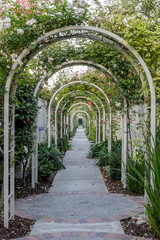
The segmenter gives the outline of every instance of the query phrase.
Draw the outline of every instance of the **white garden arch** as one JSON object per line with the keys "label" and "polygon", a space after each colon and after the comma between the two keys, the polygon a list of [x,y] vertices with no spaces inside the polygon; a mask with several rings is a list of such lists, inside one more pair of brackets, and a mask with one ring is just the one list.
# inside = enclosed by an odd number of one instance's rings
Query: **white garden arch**
{"label": "white garden arch", "polygon": [[[99,124],[98,133],[98,142],[100,142],[100,120],[101,122],[100,114],[100,110],[98,106],[96,104],[96,106],[98,113],[99,119],[98,120]],[[68,109],[68,115],[69,113],[73,107],[77,106],[78,105],[84,105],[88,106],[88,104],[83,102],[79,102],[74,104]],[[73,117],[71,117],[71,123],[70,121],[71,130],[74,130],[72,129],[73,123]],[[90,130],[89,133],[90,135]]]}
{"label": "white garden arch", "polygon": [[71,116],[71,118],[75,118],[73,117],[78,113],[82,113],[86,115],[88,119],[89,123],[88,122],[89,132],[90,135],[90,124],[91,120],[89,114],[84,110],[76,110]]}
{"label": "white garden arch", "polygon": [[82,84],[90,86],[96,89],[104,96],[105,100],[108,105],[109,111],[110,132],[108,148],[110,152],[111,150],[111,123],[112,119],[111,116],[111,112],[110,101],[106,94],[101,88],[96,85],[95,84],[84,81],[73,81],[75,82],[70,82],[63,86],[58,89],[53,95],[49,103],[48,112],[48,147],[50,147],[51,141],[51,122],[50,124],[51,116],[51,107],[52,103],[59,92],[68,87],[76,84]]}
{"label": "white garden arch", "polygon": [[[69,95],[73,94],[74,93],[76,92],[71,92],[69,93],[60,99],[56,107],[55,112],[55,144],[57,144],[57,141],[56,140],[58,136],[57,131],[57,112],[60,104],[63,99]],[[91,99],[87,97],[81,96],[76,96],[75,99],[79,98],[86,99],[87,99],[93,102],[93,103],[96,107],[100,115],[100,110],[97,104]],[[62,129],[62,124],[63,126],[62,120],[62,116],[61,119],[61,131]],[[104,139],[105,132],[103,132],[103,137]],[[105,117],[104,115],[103,113],[103,117]],[[62,134],[61,132],[61,136],[62,138]],[[75,91],[78,92],[80,91]],[[62,112],[63,114],[63,109]],[[100,123],[99,126],[100,128]],[[104,111],[103,112],[104,114]]]}
{"label": "white garden arch", "polygon": [[[105,122],[106,116],[105,109],[104,105],[101,100],[102,99],[98,98],[95,94],[92,94],[94,93],[87,91],[82,92],[85,93],[89,94],[93,96],[100,102],[101,106],[103,109],[103,118]],[[65,127],[66,119],[64,114],[64,135],[66,134],[66,130]],[[70,101],[67,101],[62,108],[62,116],[63,114],[64,109],[66,106]],[[106,129],[106,124],[103,124],[103,132],[105,133]],[[103,136],[103,141],[105,141],[105,134]],[[76,93],[81,92],[78,90],[73,93]],[[62,123],[61,124],[62,126]]]}
{"label": "white garden arch", "polygon": [[[4,106],[4,226],[8,228],[8,223],[9,219],[14,218],[14,167],[15,129],[15,121],[14,123],[15,110],[14,101],[12,101],[15,94],[18,78],[27,63],[36,55],[45,48],[54,43],[60,41],[67,39],[76,38],[84,38],[96,40],[102,42],[111,46],[118,50],[128,58],[137,71],[142,82],[143,82],[144,78],[139,66],[141,66],[146,76],[149,85],[151,100],[151,117],[150,121],[151,131],[151,142],[153,147],[154,145],[155,134],[156,124],[156,100],[155,91],[153,83],[152,77],[149,70],[141,56],[137,53],[133,47],[129,45],[126,41],[117,35],[111,32],[96,27],[86,26],[68,26],[70,27],[65,27],[51,31],[43,35],[33,42],[25,49],[22,52],[14,63],[12,67],[9,75],[7,79],[5,87]],[[13,78],[19,67],[19,73],[15,79],[14,77],[14,85],[13,82]],[[9,182],[11,182],[10,189],[9,188]],[[12,120],[9,123],[9,118]],[[11,104],[11,108],[9,107]]]}

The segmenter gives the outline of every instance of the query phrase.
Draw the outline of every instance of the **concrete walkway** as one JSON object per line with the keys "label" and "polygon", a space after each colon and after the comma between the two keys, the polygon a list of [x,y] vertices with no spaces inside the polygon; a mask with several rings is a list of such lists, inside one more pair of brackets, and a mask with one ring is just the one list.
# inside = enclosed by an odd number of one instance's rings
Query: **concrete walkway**
{"label": "concrete walkway", "polygon": [[125,235],[122,228],[119,220],[136,214],[143,211],[143,200],[138,197],[123,196],[122,194],[112,194],[108,193],[101,174],[93,159],[85,158],[89,150],[90,144],[86,137],[82,127],[79,127],[75,136],[72,142],[72,149],[67,152],[64,159],[66,170],[62,170],[58,172],[53,183],[53,186],[50,190],[49,194],[43,194],[33,197],[29,197],[25,199],[20,199],[16,201],[16,213],[17,215],[37,220],[29,236],[21,239],[35,240],[42,239],[55,239],[90,240],[94,239],[98,240],[109,239],[138,239],[131,236]]}

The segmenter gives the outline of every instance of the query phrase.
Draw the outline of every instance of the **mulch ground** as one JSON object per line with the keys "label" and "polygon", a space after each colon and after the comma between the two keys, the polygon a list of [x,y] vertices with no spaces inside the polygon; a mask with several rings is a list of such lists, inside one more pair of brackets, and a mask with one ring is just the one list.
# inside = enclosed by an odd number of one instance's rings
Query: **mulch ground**
{"label": "mulch ground", "polygon": [[[148,223],[143,223],[139,225],[137,225],[135,219],[129,218],[125,219],[123,219],[121,220],[121,224],[125,233],[125,234],[140,237],[148,238],[152,239],[156,239],[156,240],[160,239],[155,236],[154,231],[153,231]],[[137,194],[132,192],[127,189],[124,189],[122,184],[120,180],[113,181],[109,178],[107,174],[104,170],[103,167],[100,167],[100,170],[102,174],[105,184],[107,188],[110,193],[119,193],[128,195],[137,196]]]}
{"label": "mulch ground", "polygon": [[149,225],[150,224],[145,223],[138,225],[135,223],[134,222],[131,218],[127,218],[129,219],[125,219],[121,220],[121,224],[125,233],[125,234],[129,235],[133,235],[135,236],[147,238],[156,240],[160,239],[156,237],[153,231]]}
{"label": "mulch ground", "polygon": [[[24,218],[17,216],[15,216],[15,220],[11,220],[9,223],[9,227],[8,229],[3,227],[3,211],[1,211],[0,220],[0,239],[2,240],[18,238],[26,236],[30,233],[35,222],[34,220]],[[16,179],[15,186],[15,197],[16,199],[20,198],[24,198],[29,196],[34,195],[46,193],[48,193],[51,186],[52,186],[52,182],[56,174],[55,172],[51,178],[47,179],[43,179],[37,184],[36,185],[34,189],[31,186],[31,179],[29,178],[26,180],[24,185],[21,179]],[[1,188],[0,190],[1,192]]]}

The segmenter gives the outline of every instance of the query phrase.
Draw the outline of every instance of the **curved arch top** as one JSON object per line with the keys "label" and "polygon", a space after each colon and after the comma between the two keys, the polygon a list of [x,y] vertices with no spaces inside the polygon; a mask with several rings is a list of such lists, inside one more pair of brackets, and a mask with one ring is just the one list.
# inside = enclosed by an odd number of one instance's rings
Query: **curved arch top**
{"label": "curved arch top", "polygon": [[[25,49],[21,53],[16,60],[12,66],[10,73],[7,79],[5,87],[4,104],[4,190],[4,224],[7,228],[8,226],[9,205],[8,194],[9,182],[8,178],[9,166],[9,145],[14,146],[14,138],[10,140],[9,137],[9,110],[10,90],[13,78],[17,68],[23,63],[26,63],[20,67],[20,72],[24,70],[24,65],[28,63],[33,57],[45,48],[54,43],[65,39],[74,38],[85,38],[92,39],[103,42],[112,46],[116,49],[124,54],[130,61],[133,65],[137,71],[142,81],[142,73],[138,65],[139,63],[144,70],[149,86],[150,90],[151,102],[151,117],[150,121],[151,129],[151,143],[154,147],[154,143],[156,131],[156,100],[155,89],[153,83],[152,77],[148,68],[144,60],[135,49],[122,38],[115,34],[106,30],[95,27],[89,26],[68,26],[48,32],[34,41]],[[12,90],[12,94],[15,94],[15,92],[17,81],[16,79]],[[12,211],[14,208],[14,199],[12,202]],[[14,117],[14,103],[12,107]],[[69,33],[67,37],[65,36],[65,32]],[[14,149],[12,158],[14,161]],[[89,31],[90,35],[85,33]],[[15,182],[14,181],[13,177],[11,181]],[[102,39],[106,38],[104,42]],[[9,141],[13,142],[11,145]],[[90,36],[94,34],[96,36]],[[100,37],[97,36],[98,33]],[[11,215],[13,215],[13,210]],[[14,120],[11,121],[14,123]],[[78,31],[78,33],[75,32]],[[13,131],[14,134],[14,128]]]}
{"label": "curved arch top", "polygon": [[69,86],[71,86],[77,84],[83,84],[93,87],[99,91],[103,95],[105,99],[107,104],[108,104],[110,117],[110,124],[111,122],[111,112],[110,101],[108,97],[104,91],[99,87],[96,85],[92,83],[89,83],[85,81],[72,81],[74,82],[70,82],[64,85],[57,90],[53,95],[49,103],[48,112],[48,147],[50,147],[51,141],[51,125],[50,121],[51,117],[51,105],[56,96],[60,91]]}

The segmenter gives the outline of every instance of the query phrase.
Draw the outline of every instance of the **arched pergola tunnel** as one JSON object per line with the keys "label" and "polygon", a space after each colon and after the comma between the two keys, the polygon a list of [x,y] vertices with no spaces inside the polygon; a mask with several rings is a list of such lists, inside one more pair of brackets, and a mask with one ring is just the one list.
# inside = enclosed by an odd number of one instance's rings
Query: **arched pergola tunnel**
{"label": "arched pergola tunnel", "polygon": [[[96,105],[98,113],[98,119],[99,117],[98,121],[99,125],[98,132],[98,142],[100,142],[100,120],[101,122],[100,114],[100,110],[98,106]],[[83,102],[79,102],[74,104],[68,109],[68,116],[72,108],[78,105],[81,105],[79,106],[84,105],[88,107],[88,104]],[[73,129],[73,116],[72,114],[71,118],[70,127],[72,131]],[[89,135],[90,133],[90,128],[89,130]],[[96,141],[97,143],[97,138]]]}
{"label": "arched pergola tunnel", "polygon": [[[101,139],[100,138],[100,126],[101,116],[100,109],[94,101],[92,101],[95,106],[96,106],[99,116],[99,121],[98,119],[99,124],[98,137],[98,141],[99,143]],[[87,103],[79,102],[74,104],[68,109],[67,113],[67,117],[69,117],[69,113],[72,108],[79,104],[83,105],[84,103],[87,107],[89,105]],[[73,119],[71,117],[71,122],[70,123],[71,131],[73,128],[72,127],[73,123]],[[82,98],[86,99],[86,97],[82,97],[80,96],[77,98]],[[97,139],[96,140],[97,142]]]}
{"label": "arched pergola tunnel", "polygon": [[[93,93],[88,91],[85,91],[82,93],[89,94],[89,96],[93,96],[96,100],[97,98],[97,100],[101,106],[101,107],[103,110],[103,120],[105,123],[106,116],[105,109],[104,105],[100,99],[101,98],[99,98],[94,94]],[[58,114],[57,113],[57,112],[61,103],[64,99],[65,98],[69,95],[77,93],[81,93],[81,91],[77,90],[78,91],[70,92],[66,95],[60,99],[56,106],[55,114]],[[67,101],[64,105],[62,109],[61,118],[61,126],[63,126],[63,121],[64,123],[64,135],[66,135],[65,122],[66,122],[65,115],[63,117],[63,111],[65,107],[70,101]],[[105,135],[106,128],[106,124],[103,124],[103,141],[105,141],[105,137],[106,133]],[[76,96],[75,98],[81,97],[82,98],[85,96]],[[86,97],[85,97],[86,99],[91,100],[90,98]],[[62,127],[61,129],[61,138],[62,136]],[[56,115],[55,116],[55,123],[56,121]],[[64,122],[63,120],[64,118]]]}
{"label": "arched pergola tunnel", "polygon": [[[151,97],[151,117],[150,121],[151,131],[152,138],[151,139],[152,146],[154,146],[156,118],[156,103],[155,92],[151,75],[144,61],[141,57],[126,41],[115,34],[105,30],[94,27],[86,26],[72,26],[54,30],[50,32],[39,38],[22,51],[13,65],[10,73],[7,80],[5,88],[4,107],[4,226],[8,228],[8,223],[9,219],[14,217],[14,163],[13,165],[14,157],[14,152],[15,142],[14,138],[15,134],[14,126],[15,110],[14,101],[11,105],[11,108],[9,108],[10,103],[10,99],[15,95],[16,86],[18,79],[14,79],[14,84],[11,86],[14,75],[18,68],[20,73],[24,70],[24,65],[20,66],[21,63],[25,63],[25,65],[35,56],[41,51],[45,48],[54,43],[65,39],[74,38],[85,38],[92,39],[103,42],[112,46],[116,49],[120,51],[123,55],[127,57],[135,68],[143,84],[143,75],[138,66],[139,63],[146,76],[149,85]],[[10,191],[9,190],[9,177],[11,182]],[[58,33],[63,33],[63,36],[59,37]],[[9,127],[9,118],[11,115],[11,122]],[[9,128],[11,128],[11,134],[9,137]],[[46,38],[49,41],[46,45]],[[10,211],[9,208],[9,203],[10,205]]]}
{"label": "arched pergola tunnel", "polygon": [[[35,150],[33,154],[32,155],[32,186],[34,189],[35,185],[35,184],[38,180],[38,144],[37,140],[38,136],[38,132],[36,132],[36,134],[34,138],[34,146]],[[62,98],[59,102],[56,107],[55,114],[55,144],[57,144],[57,112],[60,104],[62,100],[70,94],[65,95],[67,96],[62,97]],[[39,81],[36,87],[34,94],[34,96],[38,97],[40,90],[43,86],[45,82],[44,81],[45,77]],[[93,84],[92,83],[91,85],[95,87],[96,86],[96,89],[100,90],[101,94],[102,92],[104,96],[107,104],[108,97],[107,96],[102,89],[99,88],[99,87]],[[97,96],[95,96],[100,102],[103,107],[103,118],[105,122],[105,110],[104,106],[101,101]],[[99,142],[100,140],[100,132],[99,130],[99,134],[97,134],[97,124],[96,126],[96,143],[97,141],[97,135],[99,138]],[[111,127],[110,130],[110,139],[108,139],[108,142],[111,149]],[[105,139],[105,127],[103,123],[103,139]],[[60,90],[57,90],[57,91],[55,94],[54,98],[56,97]],[[88,91],[85,91],[88,93],[93,96],[94,96],[94,94]],[[62,125],[62,116],[63,110],[62,108],[61,119],[61,127]],[[67,125],[69,125],[68,119],[68,118],[66,119]],[[110,127],[111,125],[111,113],[110,115]],[[100,114],[99,116],[99,124],[100,122]],[[62,134],[62,126],[61,128],[61,136]],[[63,88],[67,87],[68,86],[63,86]],[[74,82],[73,84],[77,83],[78,82]],[[90,84],[86,83],[84,83],[89,85],[90,85]],[[49,131],[48,131],[49,133],[51,132]],[[109,151],[111,151],[110,148]],[[77,90],[76,92],[78,92]],[[99,128],[100,129],[100,125]],[[49,126],[49,123],[48,124]],[[69,132],[68,133],[69,135]]]}
{"label": "arched pergola tunnel", "polygon": [[83,125],[86,129],[87,127],[87,123],[88,123],[85,117],[85,116],[82,115],[82,113],[77,113],[76,118],[78,120],[78,124],[80,119],[82,120],[82,127]]}
{"label": "arched pergola tunnel", "polygon": [[[103,65],[92,63],[93,62],[88,62],[80,60],[81,61],[72,61],[64,63],[57,67],[56,68],[53,72],[49,73],[50,78],[53,74],[54,71],[54,73],[62,69],[69,66],[73,66],[77,64],[81,65],[85,65],[89,66],[94,67],[99,70],[103,70],[111,79],[112,77],[115,83],[117,82],[116,76],[115,78],[111,71],[102,66]],[[124,130],[122,132],[122,160],[123,158],[122,167],[122,181],[125,188],[126,184],[125,169],[125,168],[127,161],[127,125],[127,114],[124,114],[123,121],[123,126]],[[44,83],[44,79],[49,75],[47,75],[41,80],[42,84],[41,85],[45,84]],[[103,131],[105,131],[105,126],[103,123]],[[63,112],[62,110],[61,117],[61,124],[62,122],[62,116]],[[124,107],[126,110],[125,100],[124,102]],[[62,135],[62,128],[61,129],[61,137]],[[64,122],[66,121],[64,116]],[[66,131],[66,129],[63,130]],[[60,125],[62,126],[62,124]],[[69,134],[68,132],[67,134]],[[104,120],[104,117],[103,118]]]}
{"label": "arched pergola tunnel", "polygon": [[[106,94],[101,88],[96,85],[95,84],[84,81],[73,81],[75,82],[70,82],[63,86],[58,89],[53,95],[49,103],[48,112],[48,147],[50,147],[51,141],[51,127],[50,123],[51,117],[51,107],[52,103],[59,92],[68,87],[69,86],[71,86],[77,84],[82,84],[90,86],[96,89],[102,94],[103,94],[103,95],[105,99],[107,105],[108,103],[109,108],[109,112],[110,126],[110,134],[109,138],[108,147],[109,151],[111,151],[111,120],[112,122],[111,112],[110,101]],[[55,144],[56,142],[56,137],[55,139]]]}
{"label": "arched pergola tunnel", "polygon": [[[55,144],[57,144],[57,141],[56,140],[58,136],[57,133],[57,112],[61,103],[65,98],[74,93],[75,95],[75,92],[69,92],[68,94],[61,98],[58,102],[56,106],[55,113]],[[100,128],[100,116],[101,116],[99,107],[98,106],[93,100],[87,97],[81,96],[76,96],[75,99],[81,98],[82,99],[86,99],[92,101],[94,105],[95,105],[99,112],[99,130]],[[61,117],[61,138],[62,136],[62,124],[63,126],[62,120],[62,116],[63,112],[62,110]],[[103,107],[103,118],[105,122],[105,107],[104,109],[103,105],[100,106]],[[105,127],[103,127],[103,139],[105,139]],[[100,140],[100,132],[99,134],[99,142]],[[88,92],[89,93],[93,96],[92,93]],[[80,91],[76,91],[76,93],[78,92]],[[102,105],[102,102],[101,103]]]}
{"label": "arched pergola tunnel", "polygon": [[82,113],[86,115],[88,119],[88,124],[89,132],[90,134],[90,128],[91,120],[89,114],[84,110],[76,110],[71,116],[72,119],[75,118],[73,117],[79,113]]}

